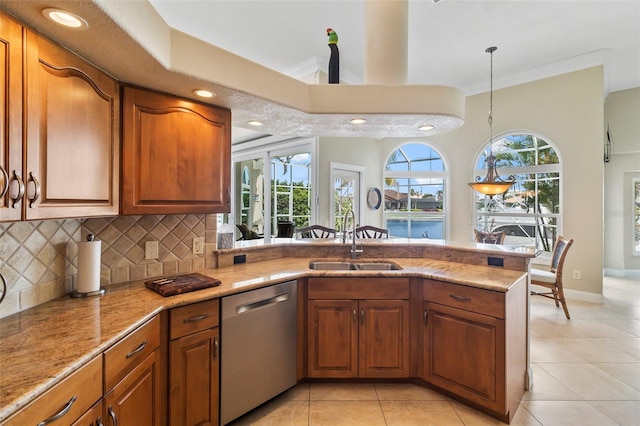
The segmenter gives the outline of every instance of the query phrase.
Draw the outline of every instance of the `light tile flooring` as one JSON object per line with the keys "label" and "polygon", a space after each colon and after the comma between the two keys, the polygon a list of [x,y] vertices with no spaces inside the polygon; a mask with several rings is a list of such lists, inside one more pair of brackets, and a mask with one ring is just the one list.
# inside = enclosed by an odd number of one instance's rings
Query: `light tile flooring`
{"label": "light tile flooring", "polygon": [[[575,292],[567,295],[572,320],[566,319],[561,308],[556,308],[553,301],[539,297],[532,297],[531,328],[531,357],[534,376],[534,388],[526,393],[511,425],[597,425],[640,425],[640,282],[628,279],[605,277],[604,297],[586,297],[584,293]],[[501,425],[501,422],[431,390],[408,384],[306,384],[298,386],[233,422],[233,426],[246,425],[452,425]]]}

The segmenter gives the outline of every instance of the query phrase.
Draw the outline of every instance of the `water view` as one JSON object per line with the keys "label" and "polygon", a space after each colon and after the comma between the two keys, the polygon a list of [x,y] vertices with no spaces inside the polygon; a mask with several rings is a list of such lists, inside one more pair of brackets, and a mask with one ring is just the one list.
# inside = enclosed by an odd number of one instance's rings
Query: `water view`
{"label": "water view", "polygon": [[411,221],[411,230],[409,235],[409,221],[405,219],[388,219],[386,225],[389,230],[390,236],[408,238],[420,238],[443,239],[444,231],[444,222],[440,220],[423,221],[415,220]]}

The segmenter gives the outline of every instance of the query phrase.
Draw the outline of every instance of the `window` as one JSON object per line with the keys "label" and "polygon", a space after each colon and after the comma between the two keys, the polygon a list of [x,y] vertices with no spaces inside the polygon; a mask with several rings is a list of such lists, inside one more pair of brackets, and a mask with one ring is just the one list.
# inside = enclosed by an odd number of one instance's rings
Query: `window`
{"label": "window", "polygon": [[[552,145],[539,136],[528,134],[511,134],[494,140],[492,149],[495,156],[498,173],[503,177],[511,175],[516,178],[515,184],[505,193],[491,198],[474,191],[476,205],[475,214],[475,227],[483,232],[506,230],[505,244],[513,245],[532,246],[549,253],[553,250],[553,244],[558,233],[561,210],[560,198],[561,170],[558,152]],[[486,172],[485,159],[489,152],[489,144],[476,160],[474,176],[484,176]]]}
{"label": "window", "polygon": [[330,204],[334,206],[331,211],[330,226],[339,230],[343,230],[345,225],[342,220],[348,210],[353,210],[356,218],[356,222],[361,224],[363,219],[361,205],[363,197],[361,190],[364,180],[365,168],[353,165],[331,162],[330,165],[330,185],[333,190],[331,195]]}
{"label": "window", "polygon": [[[277,141],[266,145],[248,142],[238,146],[233,146],[234,181],[233,200],[233,219],[227,218],[231,223],[247,225],[249,229],[266,238],[277,235],[278,221],[294,222],[296,227],[301,227],[311,223],[315,213],[315,209],[312,184],[315,180],[313,176],[313,154],[316,148],[316,139],[296,139]],[[243,150],[242,145],[254,145]]]}
{"label": "window", "polygon": [[389,229],[390,236],[410,238],[423,238],[442,239],[446,238],[445,226],[446,216],[446,170],[444,162],[440,154],[429,146],[423,143],[409,143],[399,147],[390,154],[386,162],[384,173],[384,213],[385,227]]}
{"label": "window", "polygon": [[632,253],[636,256],[640,256],[640,178],[636,179],[633,179],[632,184],[633,192],[632,196],[633,204],[633,240],[633,248]]}

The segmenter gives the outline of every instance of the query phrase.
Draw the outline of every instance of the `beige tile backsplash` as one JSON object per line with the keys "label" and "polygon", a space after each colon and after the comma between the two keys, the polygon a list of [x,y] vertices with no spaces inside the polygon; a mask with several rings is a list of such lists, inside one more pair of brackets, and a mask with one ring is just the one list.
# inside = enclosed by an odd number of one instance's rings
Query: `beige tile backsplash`
{"label": "beige tile backsplash", "polygon": [[[159,276],[190,272],[199,269],[215,267],[215,259],[211,253],[215,249],[216,215],[157,215],[13,222],[0,224],[0,272],[4,275],[8,287],[5,299],[0,305],[0,318],[10,315],[64,295],[74,290],[77,273],[77,242],[85,239],[87,234],[93,234],[102,241],[101,282],[102,286]],[[147,261],[144,255],[145,241],[159,241],[159,258]],[[192,255],[192,241],[194,237],[205,237],[205,255]]]}

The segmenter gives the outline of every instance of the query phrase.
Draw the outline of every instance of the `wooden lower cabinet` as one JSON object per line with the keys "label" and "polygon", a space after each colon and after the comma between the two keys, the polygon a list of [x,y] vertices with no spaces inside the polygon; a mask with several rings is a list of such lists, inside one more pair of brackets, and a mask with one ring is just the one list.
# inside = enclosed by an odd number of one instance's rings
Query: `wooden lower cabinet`
{"label": "wooden lower cabinet", "polygon": [[162,400],[160,386],[161,379],[160,358],[160,351],[156,350],[140,363],[117,384],[111,389],[104,399],[106,410],[106,416],[104,424],[110,426],[128,425],[145,426],[157,426],[161,424]]}
{"label": "wooden lower cabinet", "polygon": [[219,371],[219,327],[199,332],[170,342],[170,357],[171,361],[170,370],[170,425],[188,425],[213,426],[218,425]]}
{"label": "wooden lower cabinet", "polygon": [[219,298],[171,309],[169,313],[169,333],[170,337],[169,348],[169,426],[216,426],[219,422],[220,337],[219,320]]}
{"label": "wooden lower cabinet", "polygon": [[373,378],[377,377],[394,378],[409,376],[409,300],[310,300],[308,304],[308,376],[314,378],[347,378],[354,377]]}
{"label": "wooden lower cabinet", "polygon": [[524,276],[506,292],[501,292],[436,281],[423,280],[423,379],[431,384],[460,397],[506,422],[511,420],[525,391],[525,378],[527,371],[526,339],[527,307],[527,284]]}

